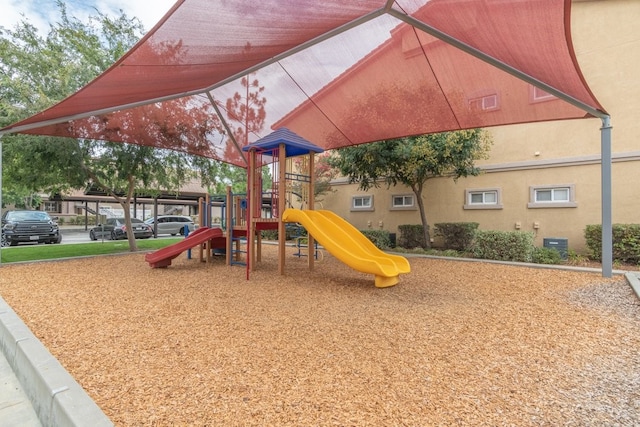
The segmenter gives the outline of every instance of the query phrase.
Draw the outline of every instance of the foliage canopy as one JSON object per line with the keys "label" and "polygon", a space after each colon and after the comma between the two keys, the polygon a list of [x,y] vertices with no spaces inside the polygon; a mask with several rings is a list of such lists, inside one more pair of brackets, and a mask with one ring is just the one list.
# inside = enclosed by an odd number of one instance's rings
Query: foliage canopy
{"label": "foliage canopy", "polygon": [[467,130],[392,139],[369,144],[342,148],[331,158],[330,163],[353,183],[358,183],[361,190],[366,190],[384,183],[389,187],[401,184],[413,190],[420,213],[425,236],[426,246],[431,245],[423,198],[424,183],[430,178],[449,176],[456,180],[461,177],[478,175],[481,171],[475,164],[476,160],[486,158],[491,145],[490,135],[482,129]]}
{"label": "foliage canopy", "polygon": [[[224,186],[245,175],[244,170],[210,159],[194,156],[181,152],[138,145],[89,140],[16,134],[3,136],[3,175],[4,203],[33,209],[39,202],[38,194],[64,194],[72,189],[82,189],[89,185],[100,188],[113,197],[122,206],[129,225],[131,202],[134,194],[157,194],[162,191],[177,192],[183,184],[198,178],[210,192],[224,191]],[[128,51],[141,37],[144,30],[140,21],[123,13],[116,19],[100,13],[84,22],[68,15],[64,2],[58,1],[60,20],[50,26],[49,32],[44,37],[26,20],[17,23],[14,29],[0,28],[0,126],[6,126],[43,110],[83,87]],[[220,130],[220,122],[201,119],[209,116],[203,107],[202,112],[194,108],[193,123]],[[131,235],[129,241],[131,250],[136,250],[136,241]]]}

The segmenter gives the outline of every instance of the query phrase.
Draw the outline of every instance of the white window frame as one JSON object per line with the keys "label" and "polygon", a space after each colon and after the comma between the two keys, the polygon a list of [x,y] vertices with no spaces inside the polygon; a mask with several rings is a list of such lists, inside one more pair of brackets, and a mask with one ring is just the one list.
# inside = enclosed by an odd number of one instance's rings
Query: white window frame
{"label": "white window frame", "polygon": [[[467,210],[480,209],[503,209],[502,200],[502,192],[501,188],[496,187],[494,188],[483,188],[465,189],[465,203],[463,209]],[[483,202],[479,203],[475,202],[472,202],[472,195],[483,194]],[[484,202],[485,197],[484,196],[489,193],[495,194],[495,202]]]}
{"label": "white window frame", "polygon": [[488,94],[468,99],[468,103],[470,111],[490,111],[499,110],[500,106],[499,98],[497,93]]}
{"label": "white window frame", "polygon": [[[413,194],[392,194],[391,197],[391,206],[390,210],[416,210],[415,195]],[[395,205],[396,198],[403,198],[403,204],[399,205]],[[406,199],[410,199],[410,203],[404,203],[408,200]]]}
{"label": "white window frame", "polygon": [[[351,201],[351,211],[374,211],[374,202],[373,195],[353,195]],[[364,203],[360,206],[356,206],[356,200],[360,200],[362,201],[369,200],[369,204],[365,205]]]}
{"label": "white window frame", "polygon": [[[530,192],[528,208],[573,208],[577,207],[577,203],[575,200],[575,184],[556,184],[552,185],[542,185],[530,186]],[[550,191],[552,196],[550,201],[538,201],[538,193],[543,191]],[[562,199],[554,200],[554,193],[559,190],[568,191],[568,200]]]}
{"label": "white window frame", "polygon": [[530,91],[530,99],[531,103],[535,103],[548,101],[552,100],[557,99],[554,95],[550,94],[543,90],[533,85],[529,85]]}
{"label": "white window frame", "polygon": [[43,210],[49,213],[61,213],[61,207],[62,203],[58,201],[44,201],[43,204],[44,209]]}

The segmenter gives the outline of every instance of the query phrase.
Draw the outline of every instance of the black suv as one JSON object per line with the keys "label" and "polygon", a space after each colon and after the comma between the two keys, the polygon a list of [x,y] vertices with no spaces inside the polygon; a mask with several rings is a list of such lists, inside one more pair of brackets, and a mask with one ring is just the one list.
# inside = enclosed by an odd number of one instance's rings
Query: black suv
{"label": "black suv", "polygon": [[21,242],[54,243],[60,243],[62,239],[57,223],[44,211],[8,211],[3,214],[1,219],[2,231],[0,244],[3,246],[14,246]]}

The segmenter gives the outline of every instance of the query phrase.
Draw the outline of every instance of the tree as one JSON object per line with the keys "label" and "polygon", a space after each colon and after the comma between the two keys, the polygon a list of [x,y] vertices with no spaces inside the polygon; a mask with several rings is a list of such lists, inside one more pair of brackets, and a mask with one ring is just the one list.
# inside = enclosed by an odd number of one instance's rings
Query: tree
{"label": "tree", "polygon": [[[261,132],[264,128],[266,117],[265,105],[267,101],[263,94],[265,87],[260,85],[258,78],[250,79],[250,74],[240,79],[241,90],[235,92],[233,96],[226,100],[225,107],[228,125],[238,146],[231,143],[227,144],[224,155],[224,159],[235,164],[242,164],[241,155],[238,151],[238,147],[242,148],[249,144],[249,134]],[[230,165],[225,168],[229,173],[223,181],[228,185],[232,185],[232,191],[237,192],[246,191],[247,181],[247,170]],[[272,178],[269,167],[262,167],[262,179],[264,186],[270,188]],[[250,45],[244,48],[250,50]]]}
{"label": "tree", "polygon": [[[313,190],[314,202],[320,203],[324,200],[319,197],[332,191],[331,181],[336,177],[337,173],[336,169],[331,164],[331,153],[327,151],[314,156],[314,188]],[[302,156],[294,159],[294,165],[298,173],[308,175],[309,167],[309,156]],[[304,189],[307,183],[297,182],[292,185],[292,191],[298,196],[300,203],[305,203],[307,196]]]}
{"label": "tree", "polygon": [[232,191],[235,193],[242,193],[246,192],[247,184],[247,169],[226,163],[216,163],[216,170],[209,174],[212,176],[217,176],[216,180],[210,182],[207,188],[208,188],[210,194],[220,195],[225,194],[227,186],[230,186]]}
{"label": "tree", "polygon": [[38,112],[69,95],[87,83],[123,55],[142,36],[143,28],[141,23],[137,18],[130,19],[125,14],[115,19],[101,14],[90,18],[87,24],[68,16],[64,2],[57,1],[61,21],[52,25],[46,38],[41,37],[37,29],[26,20],[17,23],[14,29],[0,28],[0,83],[1,117],[3,124],[9,124],[34,113]]}
{"label": "tree", "polygon": [[[239,90],[231,98],[227,99],[225,108],[231,129],[236,142],[241,148],[249,144],[249,133],[259,133],[264,127],[266,116],[265,105],[267,101],[263,94],[265,87],[261,86],[257,78],[250,80],[250,75],[241,78],[240,83],[242,87],[242,94]],[[237,148],[232,144],[228,144],[225,156],[228,159],[235,159],[238,164],[241,155],[237,152]]]}
{"label": "tree", "polygon": [[[101,122],[96,117],[74,121],[76,128],[102,126],[105,140],[128,142],[120,133],[120,129],[135,126],[172,150],[159,150],[146,146],[123,143],[110,143],[91,140],[20,135],[4,136],[4,159],[3,184],[16,199],[29,200],[29,196],[43,191],[53,195],[74,188],[84,188],[90,184],[101,188],[114,197],[124,210],[127,226],[130,230],[130,205],[134,193],[152,193],[159,190],[178,190],[181,184],[199,174],[204,185],[211,186],[226,172],[219,161],[192,155],[207,150],[207,135],[222,130],[209,104],[195,105],[187,114],[167,119],[162,110],[176,105],[168,102],[131,109],[121,116],[117,123]],[[122,15],[115,20],[99,13],[85,24],[67,15],[64,2],[58,1],[61,21],[52,25],[46,37],[41,37],[35,27],[24,21],[17,24],[14,30],[0,28],[0,126],[5,126],[42,110],[79,89],[118,59],[140,38],[143,29],[139,20]],[[177,56],[183,53],[178,41],[161,43],[153,47],[165,56]],[[128,233],[130,250],[137,250],[134,234]],[[176,99],[173,103],[188,102]]]}
{"label": "tree", "polygon": [[415,195],[424,231],[424,236],[427,247],[430,247],[430,237],[423,197],[424,184],[429,178],[451,176],[456,180],[461,177],[478,175],[481,171],[474,164],[475,160],[486,158],[491,144],[490,136],[485,130],[475,129],[394,139],[339,149],[329,162],[353,183],[358,183],[360,189],[365,190],[374,187],[378,187],[382,181],[389,187],[402,184],[410,188]]}

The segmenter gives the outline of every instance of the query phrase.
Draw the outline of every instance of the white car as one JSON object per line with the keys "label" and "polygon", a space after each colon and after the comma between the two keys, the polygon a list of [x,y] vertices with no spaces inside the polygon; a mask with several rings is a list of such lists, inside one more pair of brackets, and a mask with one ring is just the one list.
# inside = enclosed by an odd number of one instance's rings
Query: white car
{"label": "white car", "polygon": [[187,216],[173,215],[162,215],[157,217],[157,221],[153,216],[145,221],[146,224],[150,225],[153,230],[157,222],[157,234],[157,235],[168,234],[174,236],[178,234],[185,235],[185,226],[188,226],[189,233],[195,230],[196,226],[191,218]]}

